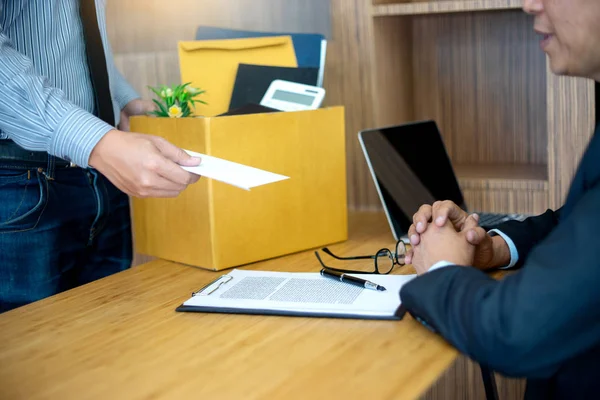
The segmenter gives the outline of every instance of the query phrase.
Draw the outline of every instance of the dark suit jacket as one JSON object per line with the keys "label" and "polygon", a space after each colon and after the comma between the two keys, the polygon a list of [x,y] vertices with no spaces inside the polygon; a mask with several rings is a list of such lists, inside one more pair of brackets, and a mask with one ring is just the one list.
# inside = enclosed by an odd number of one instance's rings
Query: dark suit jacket
{"label": "dark suit jacket", "polygon": [[404,306],[413,316],[439,333],[459,350],[476,361],[508,376],[528,378],[526,398],[558,398],[571,399],[600,398],[600,129],[597,128],[577,171],[564,206],[556,212],[548,211],[542,215],[522,222],[508,222],[497,227],[513,240],[519,252],[519,271],[500,281],[494,280],[484,273],[470,267],[452,266],[436,270],[418,277],[403,287],[400,294]]}

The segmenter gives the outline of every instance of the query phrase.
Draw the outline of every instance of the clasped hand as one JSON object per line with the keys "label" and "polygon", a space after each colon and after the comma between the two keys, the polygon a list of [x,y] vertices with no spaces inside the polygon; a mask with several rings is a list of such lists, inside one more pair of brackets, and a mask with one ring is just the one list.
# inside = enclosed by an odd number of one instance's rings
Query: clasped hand
{"label": "clasped hand", "polygon": [[410,227],[408,233],[412,247],[406,258],[406,264],[413,264],[419,275],[428,271],[432,266],[441,261],[446,261],[456,265],[473,266],[482,269],[492,268],[496,262],[493,239],[479,224],[479,218],[477,214],[468,214],[454,203],[450,201],[439,201],[431,205],[423,205],[413,217],[413,223]]}

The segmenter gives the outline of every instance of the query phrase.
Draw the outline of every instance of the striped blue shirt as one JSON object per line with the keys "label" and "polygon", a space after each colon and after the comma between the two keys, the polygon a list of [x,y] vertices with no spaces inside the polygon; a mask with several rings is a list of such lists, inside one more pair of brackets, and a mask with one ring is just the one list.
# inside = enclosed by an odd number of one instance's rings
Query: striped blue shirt
{"label": "striped blue shirt", "polygon": [[[44,151],[87,168],[90,153],[100,139],[114,127],[93,116],[95,110],[93,90],[88,68],[82,24],[79,13],[79,0],[0,0],[0,139],[10,138],[22,147],[34,151]],[[130,101],[140,97],[125,80],[114,65],[111,48],[107,38],[105,15],[106,0],[96,0],[99,26],[104,46],[115,115],[118,124],[121,109]]]}

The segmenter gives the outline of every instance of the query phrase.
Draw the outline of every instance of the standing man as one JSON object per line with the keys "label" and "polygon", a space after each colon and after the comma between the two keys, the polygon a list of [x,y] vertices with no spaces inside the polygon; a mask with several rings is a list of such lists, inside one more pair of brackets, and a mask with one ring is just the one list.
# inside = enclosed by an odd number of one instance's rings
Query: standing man
{"label": "standing man", "polygon": [[[413,219],[414,223],[409,232],[414,249],[405,261],[412,262],[421,276],[403,287],[400,294],[403,303],[412,315],[439,333],[458,349],[479,363],[507,375],[528,378],[526,398],[551,399],[586,399],[600,397],[600,128],[597,128],[573,180],[566,203],[560,210],[550,211],[522,222],[507,222],[489,233],[478,225],[477,217],[468,215],[452,202],[440,202],[430,206],[423,206]],[[547,53],[553,73],[600,80],[600,0],[524,0],[524,10],[534,16],[534,29],[541,35],[541,47]],[[514,266],[521,270],[497,282],[479,270]]]}
{"label": "standing man", "polygon": [[179,167],[199,165],[200,160],[191,158],[182,150],[160,138],[117,130],[115,126],[128,127],[128,117],[146,113],[150,108],[125,81],[114,65],[105,25],[105,0],[0,0],[0,313],[128,268],[132,259],[131,227],[128,195],[143,197],[174,197],[198,179]]}

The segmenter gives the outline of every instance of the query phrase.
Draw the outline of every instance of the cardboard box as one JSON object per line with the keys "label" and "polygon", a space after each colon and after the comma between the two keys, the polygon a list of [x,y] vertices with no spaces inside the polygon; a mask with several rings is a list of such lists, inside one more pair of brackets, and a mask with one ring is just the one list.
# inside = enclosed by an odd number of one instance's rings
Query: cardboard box
{"label": "cardboard box", "polygon": [[183,148],[288,176],[288,180],[254,188],[250,192],[216,181],[204,178],[174,199],[133,199],[133,221],[137,252],[165,259],[213,270],[220,270],[347,240],[347,203],[344,111],[343,106],[309,111],[272,113],[219,117],[172,119],[168,118],[134,117],[131,121],[131,130],[161,136]]}

